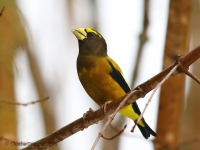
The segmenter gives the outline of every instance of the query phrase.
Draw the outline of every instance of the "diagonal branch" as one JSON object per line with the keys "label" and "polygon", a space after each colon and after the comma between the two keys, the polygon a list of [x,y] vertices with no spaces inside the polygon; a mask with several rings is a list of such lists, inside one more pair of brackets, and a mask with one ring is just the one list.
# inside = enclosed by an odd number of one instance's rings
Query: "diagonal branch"
{"label": "diagonal branch", "polygon": [[[76,133],[85,129],[101,120],[109,115],[113,113],[120,104],[129,93],[119,99],[108,104],[107,103],[106,110],[107,110],[104,114],[104,108],[101,108],[96,111],[93,112],[89,112],[85,118],[80,118],[73,122],[58,130],[44,138],[40,140],[25,148],[22,150],[39,149],[46,149],[59,142]],[[142,97],[155,88],[164,78],[171,70],[175,66],[178,64],[178,67],[176,71],[177,72],[172,75],[176,75],[180,73],[183,73],[183,70],[189,69],[187,68],[198,59],[200,58],[200,46],[199,46],[187,54],[186,56],[178,58],[176,62],[164,70],[147,81],[143,83],[136,88],[132,89],[138,91],[133,96],[132,94],[124,105],[124,107],[132,103],[138,99]]]}

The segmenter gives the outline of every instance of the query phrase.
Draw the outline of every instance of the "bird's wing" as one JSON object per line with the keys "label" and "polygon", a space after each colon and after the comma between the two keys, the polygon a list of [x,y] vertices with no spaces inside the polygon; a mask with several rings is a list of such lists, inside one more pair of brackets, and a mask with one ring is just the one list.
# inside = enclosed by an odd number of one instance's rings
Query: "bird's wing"
{"label": "bird's wing", "polygon": [[115,62],[111,59],[109,60],[107,59],[108,62],[112,69],[112,71],[110,73],[111,77],[117,82],[126,93],[130,92],[130,89],[121,72],[121,70]]}
{"label": "bird's wing", "polygon": [[[112,71],[110,73],[111,77],[119,84],[126,93],[130,92],[130,89],[122,74],[122,72],[118,65],[110,58],[107,59],[107,60],[112,69]],[[139,124],[138,125],[139,128],[143,135],[146,139],[150,136],[150,134],[154,136],[156,136],[156,134],[148,125],[145,121],[143,117],[142,119],[141,119],[144,124],[144,127]],[[134,108],[135,114],[136,112],[139,116],[141,114],[140,110],[136,102],[133,102],[132,105],[133,110]]]}
{"label": "bird's wing", "polygon": [[[123,90],[127,93],[131,91],[130,88],[124,78],[122,74],[122,72],[118,65],[110,58],[107,58],[107,60],[112,69],[112,71],[110,73],[111,77],[120,85]],[[140,115],[141,113],[139,108],[136,102],[132,103],[132,106],[135,112]]]}

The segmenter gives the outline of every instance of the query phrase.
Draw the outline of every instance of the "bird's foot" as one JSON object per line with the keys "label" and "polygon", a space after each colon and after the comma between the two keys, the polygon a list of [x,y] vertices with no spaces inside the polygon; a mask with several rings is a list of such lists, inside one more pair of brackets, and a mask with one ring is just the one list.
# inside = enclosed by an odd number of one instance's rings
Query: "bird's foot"
{"label": "bird's foot", "polygon": [[146,94],[140,86],[138,86],[134,89],[138,91],[138,93],[137,94],[141,97],[143,97],[141,98],[145,97]]}

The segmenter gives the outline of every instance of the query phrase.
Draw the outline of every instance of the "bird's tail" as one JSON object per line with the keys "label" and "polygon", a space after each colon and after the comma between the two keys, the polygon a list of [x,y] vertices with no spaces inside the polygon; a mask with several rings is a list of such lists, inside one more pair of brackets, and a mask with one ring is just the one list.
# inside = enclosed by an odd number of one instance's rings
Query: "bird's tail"
{"label": "bird's tail", "polygon": [[143,118],[142,119],[143,124],[144,122],[144,127],[139,124],[137,125],[143,135],[147,140],[148,136],[149,138],[150,136],[151,135],[156,137],[157,136],[155,132],[150,128]]}

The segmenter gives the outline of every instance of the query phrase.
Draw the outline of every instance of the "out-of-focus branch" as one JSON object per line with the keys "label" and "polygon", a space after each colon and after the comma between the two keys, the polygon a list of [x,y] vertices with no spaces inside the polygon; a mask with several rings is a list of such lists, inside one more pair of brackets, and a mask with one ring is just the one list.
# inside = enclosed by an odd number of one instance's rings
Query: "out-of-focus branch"
{"label": "out-of-focus branch", "polygon": [[185,139],[180,141],[180,146],[183,146],[195,143],[199,143],[200,141],[200,137],[193,137],[195,138],[191,138]]}
{"label": "out-of-focus branch", "polygon": [[[167,150],[176,149],[179,145],[179,138],[181,122],[181,117],[184,103],[185,87],[185,76],[177,76],[179,77],[169,79],[162,87],[160,91],[159,105],[158,109],[157,130],[158,137],[154,139],[154,150]],[[169,0],[169,14],[167,26],[166,41],[164,49],[163,68],[165,68],[175,61],[177,54],[183,55],[186,54],[188,49],[189,35],[190,20],[191,12],[191,4],[192,0],[186,0],[188,1],[180,0]],[[184,67],[188,66],[187,63],[190,64],[192,59],[188,59],[188,63],[187,61],[182,62]],[[187,59],[190,54],[183,59]],[[181,57],[179,61],[181,62]],[[195,57],[195,53],[193,56]]]}
{"label": "out-of-focus branch", "polygon": [[[180,130],[180,139],[179,150],[196,150],[200,148],[200,127],[199,129],[200,122],[200,118],[199,113],[200,99],[199,100],[200,94],[200,86],[198,85],[193,81],[188,80],[188,84],[186,84],[186,89],[188,89],[186,93],[185,94],[185,98],[184,109],[182,114]],[[200,1],[198,0],[194,0],[192,1],[191,12],[190,33],[190,39],[191,39],[190,43],[190,47],[193,48],[199,45],[200,37],[199,35],[200,31],[200,6]],[[200,61],[198,60],[191,68],[191,72],[199,77],[200,75],[200,71],[199,67],[200,65]]]}
{"label": "out-of-focus branch", "polygon": [[[25,34],[24,29],[21,23],[21,19],[19,15],[19,10],[14,0],[0,0],[0,11],[1,15],[0,20],[0,99],[8,99],[13,100],[13,103],[16,99],[15,89],[14,82],[14,62],[17,50],[20,47],[24,44],[24,39],[26,38]],[[12,106],[7,109],[4,104],[0,101],[0,135],[9,139],[16,140],[17,138],[17,114],[15,105]],[[0,142],[0,149],[3,150],[15,150],[18,149],[14,146],[6,146],[4,142]],[[7,6],[5,7],[7,8],[3,7],[2,6]]]}
{"label": "out-of-focus branch", "polygon": [[164,70],[147,81],[143,83],[137,87],[132,90],[135,90],[139,92],[135,92],[132,96],[129,95],[130,93],[127,94],[119,99],[108,104],[107,104],[106,108],[106,112],[104,114],[104,108],[100,108],[99,110],[92,112],[90,111],[87,115],[87,116],[80,118],[64,127],[57,131],[40,140],[35,142],[36,143],[32,143],[33,147],[29,146],[23,149],[23,150],[42,149],[46,149],[59,142],[76,133],[85,129],[101,120],[114,112],[115,110],[128,94],[130,97],[124,105],[124,107],[132,103],[138,99],[142,97],[155,88],[166,75],[170,72],[172,68],[178,64],[177,72],[172,75],[176,75],[180,73],[183,73],[183,70],[186,69],[199,58],[200,58],[200,46],[198,46],[198,47],[189,53],[185,56],[180,58],[173,64]]}
{"label": "out-of-focus branch", "polygon": [[138,75],[138,71],[141,58],[141,54],[142,54],[143,47],[145,43],[148,39],[147,34],[147,30],[149,23],[148,15],[149,9],[149,1],[151,0],[144,0],[143,5],[144,3],[143,14],[143,29],[140,35],[139,36],[139,41],[140,39],[139,43],[138,52],[137,54],[135,67],[133,73],[131,85],[131,87],[134,87],[134,85]]}
{"label": "out-of-focus branch", "polygon": [[[54,108],[54,104],[55,91],[52,86],[47,86],[45,83],[43,78],[42,77],[42,73],[40,70],[38,61],[35,56],[32,49],[28,47],[28,45],[26,46],[26,50],[29,62],[31,72],[36,88],[37,92],[40,98],[41,97],[45,96],[47,92],[50,97],[50,99],[48,102],[44,103],[40,103],[42,110],[41,108],[44,118],[45,128],[45,132],[47,135],[53,131],[54,129],[55,131],[55,122],[56,124],[55,117]],[[53,150],[58,150],[58,146],[57,148],[56,146],[51,149]],[[54,92],[52,92],[53,90]]]}
{"label": "out-of-focus branch", "polygon": [[46,97],[33,101],[26,103],[21,103],[13,101],[0,99],[0,101],[10,104],[15,105],[23,106],[27,106],[31,104],[34,104],[39,103],[45,101],[49,99],[49,97]]}

